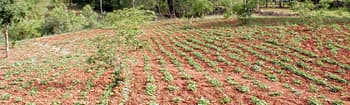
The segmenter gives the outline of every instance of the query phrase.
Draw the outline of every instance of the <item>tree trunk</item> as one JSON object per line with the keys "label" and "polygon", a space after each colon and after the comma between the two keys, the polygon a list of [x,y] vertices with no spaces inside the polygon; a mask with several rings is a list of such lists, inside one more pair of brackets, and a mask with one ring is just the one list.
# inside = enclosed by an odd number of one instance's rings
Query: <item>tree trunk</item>
{"label": "tree trunk", "polygon": [[6,26],[4,30],[5,44],[6,49],[6,53],[5,58],[8,58],[9,56],[9,41],[8,32],[9,24],[6,24]]}
{"label": "tree trunk", "polygon": [[282,8],[282,0],[279,0],[279,7]]}
{"label": "tree trunk", "polygon": [[172,18],[176,18],[175,7],[175,0],[167,0],[169,8],[170,16]]}
{"label": "tree trunk", "polygon": [[160,16],[163,16],[160,9],[160,3],[163,1],[159,0],[157,3],[157,9]]}
{"label": "tree trunk", "polygon": [[103,6],[102,8],[103,5],[102,0],[100,0],[100,13],[103,14]]}
{"label": "tree trunk", "polygon": [[266,8],[268,8],[268,0],[266,0],[265,5]]}
{"label": "tree trunk", "polygon": [[259,8],[260,2],[261,1],[257,0],[256,9],[256,11],[259,11],[260,7]]}

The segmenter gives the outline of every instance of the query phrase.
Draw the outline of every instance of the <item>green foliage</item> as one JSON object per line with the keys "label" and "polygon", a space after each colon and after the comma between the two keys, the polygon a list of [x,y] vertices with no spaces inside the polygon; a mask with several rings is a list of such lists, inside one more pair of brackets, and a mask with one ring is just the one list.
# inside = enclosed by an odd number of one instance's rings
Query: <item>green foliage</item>
{"label": "green foliage", "polygon": [[316,98],[318,97],[309,97],[308,100],[308,105],[322,105],[322,103]]}
{"label": "green foliage", "polygon": [[319,91],[319,88],[316,86],[318,85],[310,84],[309,92],[315,93]]}
{"label": "green foliage", "polygon": [[0,3],[0,27],[1,27],[6,24],[15,23],[23,20],[27,14],[28,10],[28,6],[26,2],[22,1],[6,0],[1,0]]}
{"label": "green foliage", "polygon": [[49,12],[45,18],[45,23],[43,26],[43,33],[46,34],[54,34],[67,32],[78,31],[84,29],[84,27],[88,26],[88,22],[87,21],[84,17],[83,15],[76,15],[73,11],[69,11],[67,7],[63,4],[58,4],[53,10]]}
{"label": "green foliage", "polygon": [[226,78],[226,80],[229,84],[234,85],[238,85],[238,82],[234,81],[234,79],[230,76]]}
{"label": "green foliage", "polygon": [[251,102],[256,105],[268,105],[268,103],[264,100],[262,100],[255,96],[252,96],[251,98]]}
{"label": "green foliage", "polygon": [[343,88],[339,86],[331,86],[330,88],[329,86],[329,91],[334,92],[335,92],[335,93],[340,91],[344,89]]}
{"label": "green foliage", "polygon": [[[312,27],[316,29],[320,28],[322,26],[320,25],[324,23],[324,18],[325,18],[324,14],[324,10],[329,6],[325,4],[327,3],[322,3],[321,6],[314,5],[312,2],[308,1],[304,2],[300,2],[294,1],[293,5],[292,6],[292,10],[299,14],[300,15],[305,23],[309,24]],[[319,8],[320,7],[322,8]]]}
{"label": "green foliage", "polygon": [[236,67],[234,70],[235,73],[241,73],[245,71],[242,69],[242,68]]}
{"label": "green foliage", "polygon": [[344,105],[344,102],[341,100],[336,100],[332,102],[332,105]]}
{"label": "green foliage", "polygon": [[156,18],[154,12],[146,10],[141,10],[137,8],[127,8],[127,9],[112,11],[114,12],[107,13],[106,17],[104,19],[103,25],[104,23],[105,27],[108,27],[117,28],[118,30],[122,28],[125,29],[132,29],[139,28],[141,24],[145,23],[145,22],[153,20]]}
{"label": "green foliage", "polygon": [[182,101],[183,99],[180,97],[174,97],[172,100],[173,103],[178,103]]}
{"label": "green foliage", "polygon": [[99,37],[93,40],[98,43],[97,46],[97,52],[96,54],[91,56],[87,61],[89,64],[93,64],[96,68],[102,68],[107,69],[115,67],[116,64],[118,60],[118,56],[116,52],[115,47],[117,47],[117,43],[119,44],[121,42],[115,42],[117,41],[112,40],[108,40],[108,38],[106,37]]}
{"label": "green foliage", "polygon": [[156,7],[157,3],[157,2],[161,2],[157,0],[134,0],[135,4],[135,6],[142,8],[140,9],[152,10]]}
{"label": "green foliage", "polygon": [[185,12],[183,13],[185,17],[201,17],[207,14],[208,13],[212,12],[214,10],[213,5],[213,3],[211,1],[207,0],[186,0],[180,3],[182,4],[179,4],[183,7],[181,11],[181,12]]}
{"label": "green foliage", "polygon": [[191,80],[190,80],[188,84],[187,89],[193,91],[197,91],[197,83],[195,81]]}
{"label": "green foliage", "polygon": [[226,104],[231,103],[232,99],[228,96],[224,96],[226,97],[221,98],[221,102],[222,104]]}
{"label": "green foliage", "polygon": [[157,86],[156,85],[151,83],[147,83],[145,93],[148,95],[153,96],[157,88]]}
{"label": "green foliage", "polygon": [[12,95],[8,93],[2,93],[0,97],[0,100],[9,100],[10,99]]}
{"label": "green foliage", "polygon": [[247,93],[251,91],[250,90],[248,86],[241,86],[237,87],[237,90],[243,93]]}
{"label": "green foliage", "polygon": [[345,83],[347,82],[347,80],[337,75],[332,73],[328,73],[327,76],[327,78],[338,81],[338,82]]}
{"label": "green foliage", "polygon": [[210,105],[210,100],[207,99],[203,97],[202,97],[198,100],[197,104],[200,105]]}
{"label": "green foliage", "polygon": [[350,12],[350,0],[344,0],[345,5],[346,9]]}
{"label": "green foliage", "polygon": [[256,6],[256,1],[248,1],[248,3],[237,3],[226,8],[228,8],[225,13],[225,17],[230,17],[232,15],[237,15],[238,19],[244,23],[248,22],[248,21],[251,17],[251,16],[255,10]]}
{"label": "green foliage", "polygon": [[172,85],[168,85],[167,88],[169,91],[174,91],[180,88]]}
{"label": "green foliage", "polygon": [[40,33],[41,26],[43,22],[42,20],[29,20],[27,21],[23,21],[19,22],[16,24],[12,24],[9,29],[9,36],[13,41],[19,40],[31,38],[40,37],[41,35],[41,31]]}
{"label": "green foliage", "polygon": [[81,15],[85,17],[85,18],[88,23],[85,27],[86,28],[95,28],[99,26],[98,20],[97,22],[98,17],[97,13],[93,11],[92,7],[89,5],[85,5],[87,6],[84,6],[82,10]]}
{"label": "green foliage", "polygon": [[269,96],[276,97],[274,96],[279,96],[283,93],[281,92],[271,92],[270,91]]}

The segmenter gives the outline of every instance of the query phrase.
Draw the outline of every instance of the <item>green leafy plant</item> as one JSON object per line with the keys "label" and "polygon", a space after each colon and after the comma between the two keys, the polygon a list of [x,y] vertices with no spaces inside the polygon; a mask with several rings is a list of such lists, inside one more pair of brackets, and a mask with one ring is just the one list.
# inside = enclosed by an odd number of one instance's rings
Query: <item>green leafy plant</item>
{"label": "green leafy plant", "polygon": [[245,72],[244,71],[244,70],[238,67],[237,66],[234,70],[234,72],[239,73]]}
{"label": "green leafy plant", "polygon": [[267,84],[263,83],[259,82],[261,81],[256,80],[252,83],[257,86],[259,87],[257,88],[264,89],[268,89],[269,87]]}
{"label": "green leafy plant", "polygon": [[319,91],[318,87],[316,86],[318,85],[310,84],[309,91],[313,93],[315,93]]}
{"label": "green leafy plant", "polygon": [[210,100],[207,99],[203,97],[202,97],[198,100],[197,104],[200,105],[210,105]]}
{"label": "green leafy plant", "polygon": [[309,97],[308,100],[308,104],[311,105],[322,105],[321,101],[318,100],[317,97]]}
{"label": "green leafy plant", "polygon": [[236,88],[237,90],[243,93],[247,93],[251,91],[250,90],[248,86],[240,86]]}
{"label": "green leafy plant", "polygon": [[251,98],[251,102],[256,105],[268,105],[268,103],[266,101],[262,100],[255,96],[252,96]]}
{"label": "green leafy plant", "polygon": [[344,102],[341,100],[336,100],[332,102],[332,105],[344,105]]}
{"label": "green leafy plant", "polygon": [[301,84],[301,80],[295,79],[294,78],[293,83],[296,84],[300,85]]}
{"label": "green leafy plant", "polygon": [[327,78],[338,81],[338,82],[345,83],[347,82],[347,80],[337,75],[332,73],[328,73],[327,76]]}
{"label": "green leafy plant", "polygon": [[222,98],[221,97],[221,102],[222,104],[226,104],[231,103],[232,99],[230,97],[226,96]]}
{"label": "green leafy plant", "polygon": [[11,98],[12,94],[8,93],[3,93],[2,95],[1,93],[0,100],[9,100]]}
{"label": "green leafy plant", "polygon": [[148,95],[153,96],[155,91],[156,91],[157,87],[156,85],[151,83],[147,83],[146,86],[145,94],[146,93]]}
{"label": "green leafy plant", "polygon": [[343,88],[339,86],[331,86],[330,88],[329,86],[329,91],[334,92],[338,92],[342,90],[343,90]]}
{"label": "green leafy plant", "polygon": [[169,91],[174,91],[180,88],[172,85],[168,85],[167,88]]}
{"label": "green leafy plant", "polygon": [[238,85],[238,82],[234,81],[232,77],[231,78],[230,76],[226,78],[226,80],[229,84],[234,85]]}
{"label": "green leafy plant", "polygon": [[174,99],[173,97],[171,101],[174,103],[178,103],[182,101],[183,99],[179,97],[174,97]]}
{"label": "green leafy plant", "polygon": [[195,91],[197,90],[197,85],[195,81],[190,80],[187,87],[188,90]]}
{"label": "green leafy plant", "polygon": [[274,96],[279,96],[283,93],[279,92],[271,92],[270,91],[269,96],[276,97]]}
{"label": "green leafy plant", "polygon": [[279,81],[279,79],[276,75],[269,73],[264,73],[267,75],[267,79],[273,82],[275,82]]}

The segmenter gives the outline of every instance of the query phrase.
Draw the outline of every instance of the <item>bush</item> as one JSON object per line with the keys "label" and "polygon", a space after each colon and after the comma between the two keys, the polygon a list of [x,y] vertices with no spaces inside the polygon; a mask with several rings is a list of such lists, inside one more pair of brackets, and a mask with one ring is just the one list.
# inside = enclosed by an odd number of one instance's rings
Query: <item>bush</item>
{"label": "bush", "polygon": [[346,0],[344,1],[345,3],[345,8],[347,8],[347,9],[350,13],[350,0]]}
{"label": "bush", "polygon": [[189,0],[183,3],[186,5],[187,3],[187,7],[190,7],[182,11],[185,11],[185,14],[183,14],[187,17],[202,17],[208,13],[212,12],[214,10],[212,2],[207,0]]}
{"label": "bush", "polygon": [[67,32],[78,31],[84,29],[88,24],[87,19],[85,19],[83,15],[76,15],[76,13],[72,11],[68,11],[67,7],[63,4],[58,4],[53,10],[49,12],[45,18],[45,23],[43,26],[42,30],[43,34],[54,34]]}
{"label": "bush", "polygon": [[126,29],[134,29],[139,28],[141,24],[146,22],[147,21],[154,20],[156,17],[154,12],[146,10],[141,10],[137,8],[125,8],[127,9],[112,11],[114,12],[107,13],[103,21],[104,26],[107,27],[114,28],[118,28],[119,31],[121,28]]}
{"label": "bush", "polygon": [[30,38],[39,37],[41,36],[40,29],[43,21],[41,20],[30,20],[28,21],[22,21],[16,24],[12,24],[9,29],[9,37],[14,41]]}
{"label": "bush", "polygon": [[136,9],[125,9],[123,10],[115,11],[112,13],[108,13],[106,19],[104,20],[106,24],[118,29],[118,31],[116,31],[116,35],[112,36],[105,36],[94,38],[93,42],[97,43],[96,50],[97,48],[97,52],[89,57],[86,62],[91,65],[91,69],[101,69],[110,70],[110,69],[114,70],[114,81],[118,83],[118,82],[123,80],[125,76],[125,72],[124,70],[128,67],[130,58],[127,55],[128,52],[131,51],[135,44],[140,42],[135,36],[140,34],[139,26],[149,20],[153,19],[154,15],[146,15],[150,12]]}
{"label": "bush", "polygon": [[81,14],[81,15],[85,17],[86,21],[88,22],[85,28],[94,28],[99,27],[98,18],[98,14],[92,10],[94,9],[89,5],[85,5],[87,6],[84,6],[82,11]]}
{"label": "bush", "polygon": [[254,13],[256,6],[256,2],[254,1],[250,1],[247,3],[241,3],[235,4],[230,6],[226,11],[224,15],[226,16],[224,17],[228,17],[234,14],[238,16],[238,19],[244,23],[248,22],[248,20],[252,17],[250,16]]}
{"label": "bush", "polygon": [[324,19],[327,17],[324,14],[324,10],[330,6],[326,4],[328,3],[322,3],[319,5],[318,6],[313,4],[312,2],[300,2],[294,1],[293,5],[292,6],[292,10],[296,12],[302,18],[305,23],[309,24],[312,28],[317,29],[321,27],[321,26],[324,22]]}

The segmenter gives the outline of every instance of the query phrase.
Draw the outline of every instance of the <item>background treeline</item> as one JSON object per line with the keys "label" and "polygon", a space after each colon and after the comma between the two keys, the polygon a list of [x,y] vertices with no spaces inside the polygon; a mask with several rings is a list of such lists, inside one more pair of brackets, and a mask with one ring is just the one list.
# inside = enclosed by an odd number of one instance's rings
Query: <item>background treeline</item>
{"label": "background treeline", "polygon": [[232,4],[252,2],[258,2],[260,7],[271,7],[270,5],[275,5],[273,7],[290,7],[294,1],[307,2],[312,2],[315,4],[328,4],[331,8],[338,7],[345,7],[350,8],[350,0],[60,0],[70,5],[70,7],[75,8],[81,8],[86,5],[90,5],[96,10],[102,10],[107,12],[120,9],[134,7],[141,7],[145,9],[151,10],[155,12],[160,16],[171,17],[198,17],[202,16],[206,14],[220,14],[227,10],[227,6]]}
{"label": "background treeline", "polygon": [[[268,2],[273,4],[276,0],[31,0],[27,1],[19,0],[14,0],[18,6],[16,11],[20,11],[26,14],[23,20],[25,21],[16,22],[16,24],[11,24],[9,28],[9,38],[14,41],[28,38],[39,37],[47,35],[68,32],[72,32],[87,29],[101,27],[113,27],[113,21],[117,21],[117,17],[113,17],[113,11],[128,8],[137,8],[141,10],[149,10],[157,13],[158,17],[166,17],[170,18],[179,17],[184,17],[188,18],[195,17],[200,17],[213,14],[224,14],[228,16],[235,14],[240,18],[244,19],[252,14],[257,4],[259,4],[262,8],[264,4]],[[308,1],[317,4],[331,4],[336,1],[341,2],[344,7],[350,7],[350,0],[310,0]],[[288,1],[288,0],[277,0],[280,1]],[[291,2],[296,0],[289,0]],[[240,4],[247,4],[245,5],[238,5]],[[301,0],[306,2],[307,0]]]}
{"label": "background treeline", "polygon": [[[136,19],[142,20],[143,16],[148,16],[148,14],[154,15],[153,11],[142,10],[138,8],[127,8],[121,9],[117,11],[100,14],[94,11],[92,6],[87,4],[78,10],[74,10],[69,8],[68,4],[60,1],[52,0],[32,0],[28,1],[18,0],[14,0],[13,4],[10,5],[17,9],[8,9],[9,11],[4,11],[0,8],[2,12],[12,12],[21,14],[20,20],[13,21],[16,16],[10,18],[10,20],[4,20],[2,21],[9,24],[8,33],[10,41],[14,44],[17,40],[27,39],[30,38],[46,36],[47,35],[78,31],[86,29],[99,28],[107,27],[110,28],[114,28],[121,24],[121,20],[129,19],[133,18],[127,16],[133,16],[137,15]],[[9,8],[9,6],[5,6],[1,8]],[[133,19],[133,22],[138,20]],[[122,11],[123,15],[120,14]],[[133,24],[129,22],[128,24]]]}

